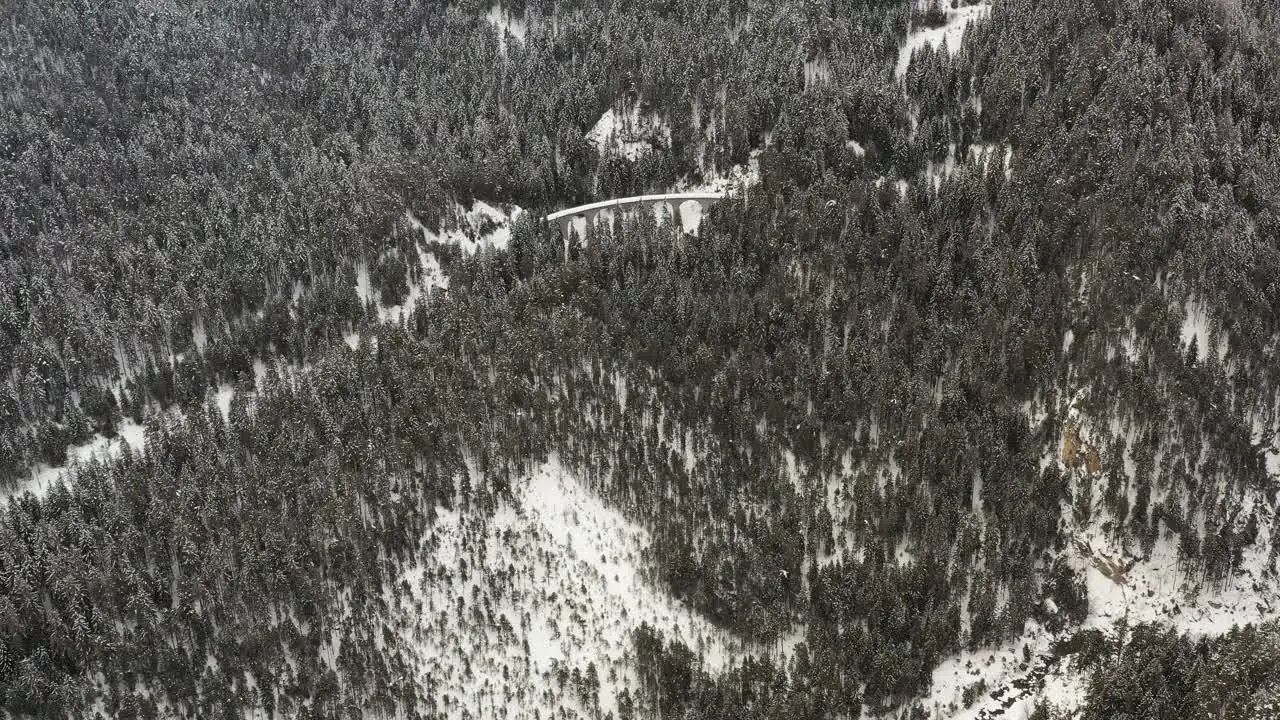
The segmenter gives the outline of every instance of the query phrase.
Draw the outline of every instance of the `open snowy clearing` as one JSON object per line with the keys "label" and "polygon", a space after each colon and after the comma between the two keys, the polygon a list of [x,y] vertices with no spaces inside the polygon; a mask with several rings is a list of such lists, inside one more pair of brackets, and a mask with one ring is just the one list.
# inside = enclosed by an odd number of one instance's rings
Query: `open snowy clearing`
{"label": "open snowy clearing", "polygon": [[235,389],[232,385],[225,383],[221,383],[218,388],[215,395],[215,403],[219,410],[224,422],[228,422],[230,418],[230,413],[232,401],[235,393]]}
{"label": "open snowy clearing", "polygon": [[129,418],[124,418],[117,425],[117,437],[109,438],[97,433],[85,444],[68,446],[67,451],[68,460],[67,464],[59,466],[40,465],[33,469],[30,479],[11,490],[0,490],[0,501],[4,501],[29,491],[38,497],[43,497],[57,483],[68,479],[72,470],[75,466],[93,459],[104,460],[121,456],[126,443],[134,453],[143,450],[145,427]]}
{"label": "open snowy clearing", "polygon": [[906,41],[900,50],[895,68],[895,78],[905,77],[913,52],[927,45],[937,49],[945,41],[949,51],[953,54],[959,50],[964,33],[969,22],[979,19],[990,11],[990,2],[984,2],[979,4],[969,6],[963,5],[956,9],[945,9],[947,21],[945,25],[935,28],[913,28],[908,33]]}
{"label": "open snowy clearing", "polygon": [[601,154],[612,153],[633,161],[656,149],[670,147],[671,129],[662,119],[643,114],[638,103],[632,103],[621,110],[610,108],[606,110],[585,137]]}
{"label": "open snowy clearing", "polygon": [[737,190],[746,190],[760,182],[760,173],[758,161],[761,150],[753,150],[750,155],[747,165],[736,164],[731,167],[728,172],[704,174],[702,182],[696,184],[683,181],[676,185],[672,192],[709,192],[726,193]]}
{"label": "open snowy clearing", "polygon": [[[1089,591],[1089,614],[1083,626],[1053,635],[1033,621],[1028,623],[1022,637],[998,647],[961,653],[945,660],[933,673],[933,689],[923,704],[935,717],[962,720],[999,717],[1009,720],[1026,720],[1040,700],[1064,710],[1076,710],[1084,698],[1084,675],[1070,665],[1069,656],[1054,664],[1047,661],[1053,641],[1069,637],[1078,629],[1099,629],[1112,634],[1121,619],[1128,624],[1153,623],[1194,635],[1218,636],[1237,626],[1280,619],[1280,600],[1274,576],[1266,577],[1266,539],[1249,548],[1241,571],[1221,589],[1196,589],[1197,583],[1177,567],[1177,545],[1167,538],[1158,542],[1149,560],[1139,560],[1126,574],[1123,584],[1112,581],[1079,551],[1073,553],[1072,564],[1082,571]],[[967,709],[963,704],[963,692],[981,680],[986,688]],[[1093,526],[1081,534],[1100,548],[1107,544]],[[1108,551],[1093,550],[1094,555],[1109,555]]]}
{"label": "open snowy clearing", "polygon": [[[1052,636],[1038,624],[1030,622],[1023,638],[996,647],[960,653],[944,660],[933,672],[932,692],[921,703],[934,717],[958,720],[974,720],[989,704],[995,704],[989,693],[1009,685],[1013,680],[1029,672],[1038,656],[1048,652]],[[987,689],[976,703],[966,708],[961,701],[964,691],[981,681]],[[1029,647],[1032,654],[1030,663],[1025,660],[1023,646]],[[1009,718],[1019,718],[1015,713]]]}
{"label": "open snowy clearing", "polygon": [[1098,566],[1106,563],[1093,561],[1088,554],[1117,561],[1126,554],[1110,547],[1106,537],[1094,526],[1076,536],[1092,549],[1075,553],[1081,565],[1087,565],[1085,572],[1090,599],[1090,615],[1084,627],[1109,628],[1118,620],[1125,619],[1131,624],[1146,622],[1170,626],[1181,632],[1197,635],[1221,635],[1235,626],[1259,623],[1280,617],[1280,589],[1275,580],[1275,567],[1268,563],[1273,518],[1259,522],[1259,539],[1245,550],[1241,567],[1221,588],[1204,587],[1196,575],[1190,575],[1179,567],[1177,544],[1170,536],[1157,541],[1149,558],[1138,559],[1124,575],[1122,583],[1113,582]]}
{"label": "open snowy clearing", "polygon": [[406,214],[410,226],[421,233],[424,241],[458,245],[466,254],[471,255],[482,249],[507,249],[511,235],[511,226],[524,212],[523,208],[516,206],[498,207],[477,199],[469,209],[455,202],[451,209],[453,221],[433,230],[425,226],[410,212]]}
{"label": "open snowy clearing", "polygon": [[523,42],[528,32],[528,25],[523,17],[517,17],[498,3],[490,8],[485,18],[497,31],[499,42],[499,49],[502,56],[506,57],[508,42],[513,38],[519,42]]}
{"label": "open snowy clearing", "polygon": [[[1211,348],[1217,339],[1212,332],[1213,328],[1208,307],[1204,302],[1193,299],[1188,299],[1183,306],[1185,314],[1180,330],[1180,341],[1183,348],[1189,347],[1192,342],[1196,343],[1198,361],[1202,362],[1207,359]],[[1225,343],[1217,342],[1217,355],[1219,362],[1224,360],[1228,349]]]}
{"label": "open snowy clearing", "polygon": [[[516,503],[504,505],[487,521],[465,512],[441,511],[432,536],[424,541],[422,563],[402,576],[410,591],[399,596],[395,623],[416,650],[419,679],[444,705],[438,709],[450,715],[466,710],[494,718],[506,707],[506,717],[550,717],[562,707],[577,716],[595,716],[591,700],[574,689],[573,673],[590,676],[589,664],[596,670],[599,713],[617,712],[617,697],[625,690],[634,696],[638,682],[631,658],[633,631],[645,621],[669,638],[679,638],[697,653],[710,672],[720,672],[746,653],[767,654],[764,648],[749,648],[655,586],[642,567],[641,552],[649,544],[649,534],[579,485],[554,457],[512,488]],[[561,668],[570,681],[559,679]]]}
{"label": "open snowy clearing", "polygon": [[[449,288],[449,279],[435,253],[426,249],[422,243],[439,243],[456,245],[468,256],[483,250],[506,250],[511,238],[511,224],[525,212],[521,207],[500,208],[477,200],[469,210],[455,203],[452,209],[453,222],[433,230],[427,227],[410,211],[405,216],[410,228],[421,234],[422,242],[414,244],[419,275],[416,280],[411,272],[406,279],[408,293],[403,302],[389,306],[383,305],[370,282],[368,261],[362,261],[356,265],[355,291],[362,305],[373,306],[381,323],[404,324],[415,308],[437,291]],[[358,349],[361,335],[352,329],[344,334],[343,340],[351,350]]]}

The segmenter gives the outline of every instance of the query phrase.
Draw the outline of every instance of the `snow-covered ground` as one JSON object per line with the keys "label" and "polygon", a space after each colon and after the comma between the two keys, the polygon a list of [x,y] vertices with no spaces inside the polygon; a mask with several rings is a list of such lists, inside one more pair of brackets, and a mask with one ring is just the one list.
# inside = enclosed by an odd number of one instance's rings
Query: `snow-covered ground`
{"label": "snow-covered ground", "polygon": [[[933,672],[932,691],[921,703],[934,717],[958,720],[974,720],[985,708],[988,703],[998,704],[990,697],[990,693],[1008,685],[1015,679],[1030,671],[1038,656],[1048,652],[1052,637],[1045,629],[1031,621],[1023,638],[996,647],[961,653],[947,658]],[[979,699],[967,708],[962,700],[965,691],[981,681],[985,688]],[[1023,647],[1030,648],[1031,660],[1027,662]]]}
{"label": "snow-covered ground", "polygon": [[500,4],[491,7],[485,18],[495,29],[498,35],[500,52],[505,58],[508,42],[512,38],[523,43],[528,31],[528,25],[523,17],[515,17]]}
{"label": "snow-covered ground", "polygon": [[[1246,552],[1242,570],[1221,589],[1198,588],[1198,581],[1178,568],[1176,542],[1168,538],[1158,541],[1149,559],[1138,559],[1119,584],[1104,574],[1089,556],[1121,559],[1125,553],[1110,547],[1096,526],[1079,533],[1089,551],[1073,550],[1070,561],[1084,576],[1089,594],[1089,614],[1082,628],[1114,632],[1121,619],[1128,625],[1153,623],[1198,636],[1219,636],[1234,627],[1280,619],[1280,597],[1274,575],[1266,575],[1268,538],[1263,538]],[[1026,720],[1040,700],[1069,711],[1078,708],[1084,699],[1084,675],[1066,659],[1048,667],[1042,678],[1029,676],[1049,653],[1054,640],[1065,639],[1079,627],[1054,636],[1032,620],[1020,638],[995,648],[961,653],[945,660],[933,673],[933,689],[923,704],[935,717],[959,720],[1000,717],[1009,720]],[[966,708],[962,701],[965,690],[981,680],[986,687],[973,704]]]}
{"label": "snow-covered ground", "polygon": [[[1180,329],[1180,339],[1184,350],[1194,340],[1197,346],[1197,360],[1202,362],[1206,359],[1215,340],[1212,330],[1211,321],[1208,308],[1203,302],[1193,299],[1188,299],[1184,305],[1185,316]],[[1227,348],[1224,342],[1218,346],[1218,356],[1219,362],[1225,358]]]}
{"label": "snow-covered ground", "polygon": [[803,62],[804,76],[804,85],[806,89],[817,87],[825,84],[829,82],[831,77],[830,65],[824,53],[820,52],[816,58]]}
{"label": "snow-covered ground", "polygon": [[956,144],[950,143],[948,154],[941,164],[936,164],[931,160],[926,162],[925,176],[928,180],[930,188],[935,192],[939,190],[943,180],[948,178],[954,173],[956,166]]}
{"label": "snow-covered ground", "polygon": [[[1152,623],[1197,636],[1219,636],[1234,627],[1280,619],[1280,587],[1275,560],[1269,554],[1277,512],[1256,489],[1247,489],[1239,501],[1236,524],[1243,526],[1251,516],[1257,520],[1258,539],[1244,551],[1240,569],[1219,586],[1206,586],[1198,571],[1189,572],[1179,565],[1177,538],[1167,532],[1156,540],[1149,553],[1142,553],[1131,540],[1123,545],[1110,530],[1115,521],[1105,507],[1095,505],[1088,522],[1077,526],[1068,507],[1063,510],[1073,538],[1065,557],[1088,588],[1089,612],[1081,628],[1115,632],[1120,624]],[[936,717],[963,720],[995,717],[1024,720],[1041,700],[1067,710],[1076,709],[1083,700],[1083,675],[1066,661],[1050,665],[1041,677],[1028,678],[1056,639],[1064,639],[1079,628],[1070,628],[1055,637],[1031,621],[1021,638],[997,648],[962,653],[945,661],[935,672],[933,689],[924,704]],[[1067,416],[1080,426],[1080,438],[1086,443],[1095,442],[1088,418],[1083,417],[1075,401],[1084,398],[1084,390],[1072,396]],[[1082,469],[1069,470],[1055,448],[1047,460],[1072,477],[1073,495],[1083,483],[1094,482]],[[981,679],[987,688],[968,709],[962,703],[963,692]],[[1121,426],[1111,422],[1110,435],[1123,438],[1126,434]],[[1046,414],[1028,409],[1034,426],[1042,422]],[[1188,320],[1192,332],[1203,332],[1205,325]],[[1126,453],[1126,473],[1132,476],[1134,469]],[[1137,492],[1133,483],[1128,483],[1130,493]],[[1188,309],[1189,319],[1198,316]]]}
{"label": "snow-covered ground", "polygon": [[976,5],[962,5],[956,9],[944,8],[948,19],[945,25],[935,28],[913,28],[908,33],[906,41],[900,50],[895,69],[895,77],[900,78],[905,77],[913,52],[926,45],[936,48],[942,45],[945,39],[948,50],[954,54],[959,50],[965,30],[969,22],[979,19],[990,11],[990,2],[983,2]]}
{"label": "snow-covered ground", "polygon": [[[68,461],[65,465],[55,466],[41,464],[32,469],[31,477],[12,490],[0,490],[0,506],[11,497],[30,491],[38,497],[43,497],[56,483],[68,480],[75,466],[92,460],[109,461],[121,456],[126,444],[134,454],[145,451],[145,433],[155,417],[147,416],[142,424],[129,417],[122,418],[116,425],[117,435],[111,439],[97,433],[85,444],[67,446]],[[237,392],[234,386],[228,383],[221,383],[211,395],[211,400],[225,422],[229,420],[232,401]],[[257,359],[254,363],[255,378],[259,386],[265,381],[268,371],[267,364]],[[277,372],[286,376],[299,371],[301,367],[289,363],[277,362],[275,368]],[[152,404],[153,411],[172,416],[182,416],[183,412],[175,406],[163,409]],[[252,401],[253,393],[248,393],[247,400]]]}
{"label": "snow-covered ground", "polygon": [[662,148],[670,147],[671,130],[665,121],[657,117],[643,114],[638,103],[631,103],[622,109],[608,108],[586,135],[586,139],[594,145],[601,154],[612,152],[633,161],[657,148],[655,142]]}
{"label": "snow-covered ground", "polygon": [[221,383],[218,388],[215,395],[215,402],[225,423],[229,421],[231,404],[235,391],[233,386],[226,383]]}
{"label": "snow-covered ground", "polygon": [[688,233],[695,234],[700,226],[703,213],[703,208],[701,204],[696,203],[688,203],[682,206],[679,211],[683,232]]}
{"label": "snow-covered ground", "polygon": [[[651,213],[655,223],[660,226],[677,218],[683,232],[696,235],[700,226],[705,209],[699,200],[673,200],[654,204],[650,207],[642,204],[636,204],[618,207],[606,207],[594,212],[590,220],[585,214],[567,218],[569,230],[577,234],[579,238],[588,238],[587,230],[589,221],[596,227],[610,227],[616,218],[637,219],[644,213]],[[725,192],[724,188],[742,189],[743,185],[728,185],[726,181],[720,181],[716,184],[708,183],[697,186],[698,191],[712,191],[708,188],[719,188],[716,192]],[[679,186],[675,192],[693,192],[686,183]]]}
{"label": "snow-covered ground", "polygon": [[[448,278],[444,275],[439,261],[433,253],[425,251],[420,245],[416,249],[416,257],[420,270],[420,279],[415,279],[411,276],[407,279],[408,293],[403,302],[386,307],[369,287],[368,265],[362,261],[357,267],[356,293],[364,306],[373,305],[381,323],[403,324],[418,305],[439,289],[447,289],[449,284]],[[359,334],[350,330],[342,336],[347,345],[353,350],[358,347]]]}
{"label": "snow-covered ground", "polygon": [[1006,144],[1002,148],[993,144],[971,144],[962,157],[953,142],[949,147],[948,154],[940,164],[928,159],[923,174],[924,181],[935,193],[939,191],[943,181],[949,178],[961,167],[970,167],[984,175],[991,171],[992,159],[996,157],[998,151],[1002,153],[1001,167],[1007,180],[1011,175],[1012,148]]}
{"label": "snow-covered ground", "polygon": [[981,144],[970,144],[968,152],[968,161],[976,166],[980,166],[985,174],[990,168],[992,158],[1000,151],[1002,167],[1007,170],[1006,164],[1009,160],[1002,148],[990,143],[985,143]]}
{"label": "snow-covered ground", "polygon": [[705,173],[702,182],[696,184],[686,181],[678,182],[672,192],[725,192],[745,190],[759,183],[760,177],[758,158],[760,151],[756,150],[751,152],[747,165],[735,164],[726,173]]}
{"label": "snow-covered ground", "polygon": [[[421,242],[414,244],[419,273],[416,280],[412,273],[407,279],[408,295],[401,304],[383,306],[370,282],[368,262],[362,262],[356,265],[355,291],[361,303],[375,308],[379,321],[383,323],[405,323],[415,307],[435,292],[449,287],[449,282],[435,253],[423,246],[427,243],[439,243],[457,245],[466,254],[471,255],[485,249],[504,250],[510,243],[512,223],[522,215],[524,210],[518,206],[498,207],[477,200],[470,209],[455,203],[451,209],[452,218],[434,230],[426,226],[411,212],[406,212],[406,221],[413,230],[421,235]],[[360,337],[358,332],[348,331],[343,339],[352,350],[358,348]]]}
{"label": "snow-covered ground", "polygon": [[[944,8],[948,20],[944,25],[936,28],[913,28],[908,31],[906,40],[900,49],[895,67],[895,78],[904,78],[910,65],[912,54],[924,46],[939,48],[945,41],[948,52],[955,54],[959,50],[964,35],[970,23],[985,17],[990,12],[991,4],[988,0],[972,5],[961,4],[957,9]],[[940,163],[928,162],[921,181],[936,192],[944,179],[950,177],[958,165],[968,163],[986,173],[991,167],[991,160],[998,147],[992,144],[970,145],[966,152],[960,152],[952,143],[947,157]],[[1006,143],[1003,147],[1004,152],[1003,165],[1006,180],[1012,176],[1012,147]],[[918,109],[913,107],[911,113],[911,131],[914,136],[919,121]],[[975,96],[971,102],[980,116],[982,104],[980,96]],[[900,187],[903,197],[907,196],[905,187]]]}
{"label": "snow-covered ground", "polygon": [[458,245],[468,256],[482,249],[504,249],[508,246],[511,235],[511,226],[525,211],[517,205],[498,207],[482,201],[475,201],[469,209],[455,202],[451,209],[452,221],[434,230],[425,226],[411,212],[406,215],[411,227],[422,234],[423,242],[438,242]]}
{"label": "snow-covered ground", "polygon": [[207,331],[203,319],[198,316],[194,319],[192,326],[193,340],[197,352],[203,355],[207,342]]}
{"label": "snow-covered ground", "polygon": [[[448,705],[439,709],[451,717],[466,708],[480,717],[497,717],[503,707],[507,717],[552,717],[562,707],[578,716],[599,717],[611,711],[617,717],[617,697],[625,688],[634,694],[638,685],[632,655],[632,633],[645,621],[669,638],[679,638],[698,654],[708,672],[721,672],[747,652],[766,654],[765,648],[749,648],[658,588],[647,574],[640,555],[649,542],[648,533],[585,489],[553,457],[513,487],[515,502],[502,507],[488,520],[467,512],[441,511],[432,536],[424,540],[421,563],[402,576],[410,591],[394,602],[395,626],[415,649],[419,682]],[[557,672],[588,674],[592,663],[598,680],[599,716],[575,692],[572,679],[562,685]]]}
{"label": "snow-covered ground", "polygon": [[[1176,542],[1167,536],[1157,542],[1149,558],[1142,558],[1125,574],[1122,583],[1113,582],[1097,565],[1088,560],[1089,550],[1078,551],[1076,556],[1084,570],[1090,597],[1090,615],[1084,627],[1107,628],[1118,619],[1127,618],[1130,623],[1147,622],[1168,625],[1182,632],[1198,635],[1220,635],[1236,625],[1254,624],[1280,616],[1280,594],[1273,577],[1266,577],[1267,553],[1263,546],[1271,535],[1269,525],[1262,530],[1265,537],[1247,549],[1242,567],[1222,588],[1205,588],[1196,575],[1190,576],[1179,568]],[[1093,555],[1116,560],[1127,557],[1125,552],[1109,545],[1097,528],[1091,527],[1082,534]]]}
{"label": "snow-covered ground", "polygon": [[0,490],[0,502],[29,491],[38,497],[43,497],[56,483],[66,480],[75,466],[93,459],[104,460],[120,456],[126,443],[134,453],[143,450],[145,427],[129,418],[124,418],[117,425],[117,437],[107,438],[100,434],[95,434],[86,444],[67,446],[68,463],[60,466],[50,466],[43,463],[33,469],[30,478],[11,490]]}

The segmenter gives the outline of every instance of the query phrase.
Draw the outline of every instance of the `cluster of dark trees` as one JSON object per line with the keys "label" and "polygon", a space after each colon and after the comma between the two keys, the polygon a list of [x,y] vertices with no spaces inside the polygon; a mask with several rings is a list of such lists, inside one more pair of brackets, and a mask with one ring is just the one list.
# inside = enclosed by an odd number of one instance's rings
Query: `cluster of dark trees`
{"label": "cluster of dark trees", "polygon": [[[1076,668],[1088,674],[1087,688],[1078,713],[1071,716],[1090,720],[1120,717],[1200,720],[1227,716],[1263,720],[1280,714],[1280,628],[1272,623],[1259,626],[1233,627],[1222,636],[1192,638],[1158,626],[1141,624],[1109,636],[1095,630],[1080,632],[1071,643],[1081,649],[1071,658]],[[1032,715],[1033,720],[1054,720],[1062,715],[1051,704],[1043,703]]]}
{"label": "cluster of dark trees", "polygon": [[[634,632],[633,643],[637,666],[641,668],[641,693],[653,701],[637,710],[627,707],[619,713],[619,720],[651,716],[664,718],[685,717],[725,717],[734,716],[756,719],[783,717],[812,718],[828,717],[834,706],[823,706],[821,697],[810,697],[803,687],[792,688],[786,671],[767,660],[748,659],[739,667],[732,668],[727,677],[713,679],[704,671],[696,654],[678,640],[667,640],[651,626],[643,624]],[[797,671],[809,670],[808,657],[801,645],[796,664]]]}
{"label": "cluster of dark trees", "polygon": [[[146,452],[79,468],[68,487],[16,498],[0,512],[0,703],[20,716],[80,715],[97,700],[111,717],[203,716],[244,706],[315,715],[449,713],[412,675],[408,650],[383,631],[383,587],[415,556],[439,506],[484,518],[532,465],[554,450],[581,481],[652,531],[655,579],[725,628],[762,643],[803,631],[803,648],[787,667],[756,659],[722,678],[700,672],[696,655],[644,628],[637,638],[646,693],[618,705],[671,717],[822,716],[895,706],[926,690],[935,664],[949,652],[1018,635],[1030,620],[1061,630],[1084,617],[1088,599],[1066,563],[1070,525],[1105,510],[1113,540],[1140,556],[1158,541],[1177,542],[1187,571],[1223,583],[1272,518],[1239,509],[1245,491],[1275,500],[1263,459],[1280,371],[1270,359],[1280,324],[1278,15],[1264,0],[1012,1],[998,4],[955,54],[921,50],[901,87],[891,73],[908,15],[896,2],[532,4],[504,9],[529,20],[526,40],[501,42],[480,7],[404,3],[206,4],[155,12],[23,2],[0,39],[37,60],[0,107],[4,173],[0,292],[0,471],[12,479],[126,415],[150,421]],[[417,239],[400,224],[406,208],[433,224],[448,201],[475,197],[536,207],[661,186],[704,165],[722,169],[760,148],[761,184],[712,210],[695,239],[647,219],[619,222],[567,243],[532,212],[514,226],[510,250],[468,257],[436,244],[451,285],[398,325],[381,325],[354,293],[354,265],[366,256],[378,298],[395,303],[418,278]],[[665,162],[602,156],[582,135],[616,98],[643,98],[673,129]],[[1078,389],[1101,467],[1062,471],[1057,462],[1068,404]],[[1192,296],[1213,312],[1205,357],[1179,343],[1184,304]],[[337,676],[321,656],[338,601],[353,603]],[[935,188],[920,172],[982,142],[996,146],[988,164],[963,162]],[[690,107],[697,99],[717,136],[712,150],[699,149]],[[820,55],[831,68],[829,84],[804,89],[802,62]],[[238,387],[228,420],[206,400],[220,382]],[[293,368],[258,384],[254,362]],[[486,482],[467,483],[464,457],[477,458]],[[352,327],[366,339],[353,353],[340,340]]]}

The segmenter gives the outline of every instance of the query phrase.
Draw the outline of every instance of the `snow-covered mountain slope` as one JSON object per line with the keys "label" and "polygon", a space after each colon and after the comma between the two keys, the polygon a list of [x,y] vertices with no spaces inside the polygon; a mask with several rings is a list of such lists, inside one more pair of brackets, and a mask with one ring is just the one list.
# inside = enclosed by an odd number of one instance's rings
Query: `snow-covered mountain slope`
{"label": "snow-covered mountain slope", "polygon": [[[961,653],[946,660],[934,671],[932,691],[922,704],[937,717],[961,720],[998,718],[1025,720],[1041,702],[1069,711],[1078,708],[1085,698],[1083,674],[1066,659],[1054,655],[1055,644],[1066,640],[1079,630],[1099,630],[1112,637],[1137,624],[1153,624],[1194,636],[1220,636],[1237,627],[1280,619],[1280,565],[1272,549],[1277,509],[1258,488],[1248,488],[1231,500],[1236,533],[1252,527],[1257,535],[1244,549],[1237,569],[1219,582],[1208,582],[1201,570],[1180,560],[1177,536],[1165,529],[1146,549],[1108,509],[1096,503],[1083,521],[1072,507],[1063,506],[1063,527],[1071,539],[1063,557],[1086,586],[1090,608],[1084,622],[1053,634],[1034,621],[1027,624],[1021,637],[997,647]],[[1091,453],[1091,422],[1074,407],[1084,393],[1075,393],[1062,443],[1046,460],[1071,479],[1073,501],[1102,482],[1101,473],[1068,461],[1077,444],[1082,455]],[[1131,478],[1124,483],[1131,496],[1138,492]]]}
{"label": "snow-covered mountain slope", "polygon": [[[937,717],[964,720],[995,718],[1025,720],[1042,700],[1064,710],[1076,709],[1084,699],[1084,676],[1067,661],[1052,656],[1054,642],[1065,640],[1080,629],[1097,629],[1111,635],[1122,627],[1145,623],[1166,626],[1196,636],[1219,636],[1234,627],[1280,619],[1280,588],[1276,576],[1274,558],[1269,558],[1270,523],[1265,524],[1267,534],[1247,551],[1240,571],[1219,588],[1204,587],[1195,573],[1189,574],[1179,566],[1177,546],[1167,538],[1158,540],[1149,558],[1131,558],[1135,563],[1124,573],[1111,572],[1112,564],[1125,555],[1100,530],[1105,520],[1077,532],[1077,544],[1069,552],[1070,563],[1082,574],[1089,592],[1089,615],[1083,624],[1056,634],[1031,621],[1021,638],[998,647],[962,653],[945,660],[933,673],[933,690],[922,704]],[[971,693],[972,705],[964,702],[966,689]]]}
{"label": "snow-covered mountain slope", "polygon": [[512,487],[513,502],[502,504],[490,518],[475,512],[441,510],[431,536],[423,539],[419,564],[408,569],[389,592],[394,628],[414,651],[419,681],[426,695],[435,698],[436,710],[449,716],[512,717],[560,717],[598,717],[617,710],[621,694],[636,695],[638,683],[632,658],[632,634],[643,622],[696,651],[712,674],[724,670],[746,653],[765,656],[771,649],[748,646],[659,589],[647,574],[640,555],[649,542],[648,533],[584,489],[554,457]]}

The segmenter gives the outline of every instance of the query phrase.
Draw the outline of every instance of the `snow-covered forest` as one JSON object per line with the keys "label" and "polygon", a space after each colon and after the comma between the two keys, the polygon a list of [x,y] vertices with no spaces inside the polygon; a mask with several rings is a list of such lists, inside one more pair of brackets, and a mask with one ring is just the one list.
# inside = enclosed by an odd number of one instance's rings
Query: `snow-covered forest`
{"label": "snow-covered forest", "polygon": [[[1280,363],[1280,9],[1269,0],[697,0],[460,2],[338,0],[109,3],[11,0],[0,41],[0,716],[16,718],[1006,718],[1280,718]],[[563,237],[547,212],[610,197],[735,186],[691,228],[636,212]]]}

